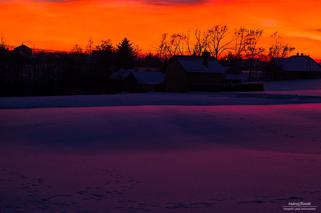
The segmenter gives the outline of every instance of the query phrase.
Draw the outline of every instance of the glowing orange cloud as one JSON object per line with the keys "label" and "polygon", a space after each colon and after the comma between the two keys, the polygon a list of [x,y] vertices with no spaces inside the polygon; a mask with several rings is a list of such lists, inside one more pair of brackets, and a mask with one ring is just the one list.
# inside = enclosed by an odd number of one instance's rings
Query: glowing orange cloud
{"label": "glowing orange cloud", "polygon": [[[321,58],[321,19],[320,15],[321,1],[317,0],[263,0],[259,1],[251,0],[161,0],[142,0],[138,1],[126,0],[111,0],[107,1],[99,0],[9,0],[0,0],[0,33],[9,44],[17,45],[23,42],[37,48],[70,50],[74,44],[86,45],[89,38],[97,42],[103,39],[110,38],[116,43],[124,37],[128,37],[136,43],[145,51],[154,51],[160,39],[162,33],[181,32],[196,28],[203,29],[216,24],[226,24],[232,29],[242,26],[260,28],[264,29],[266,37],[273,32],[277,30],[281,32],[289,43],[297,47],[297,51],[301,51],[310,54],[315,57]],[[268,46],[268,39],[263,39],[264,44]]]}

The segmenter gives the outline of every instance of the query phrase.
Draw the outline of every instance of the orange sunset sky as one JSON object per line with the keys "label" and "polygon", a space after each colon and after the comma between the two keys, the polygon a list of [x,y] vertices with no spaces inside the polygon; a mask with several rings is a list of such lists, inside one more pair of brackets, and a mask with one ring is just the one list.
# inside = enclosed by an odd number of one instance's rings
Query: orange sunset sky
{"label": "orange sunset sky", "polygon": [[124,37],[128,37],[140,47],[144,52],[154,51],[158,44],[162,33],[183,32],[197,28],[204,29],[216,24],[227,24],[231,30],[239,26],[261,28],[265,30],[265,38],[261,41],[266,47],[269,43],[268,35],[277,30],[284,36],[285,41],[296,47],[298,51],[309,54],[315,58],[321,58],[321,0],[164,0],[45,0],[0,0],[0,34],[9,45],[17,45],[24,43],[34,48],[57,50],[69,50],[77,43],[84,47],[89,39],[99,42],[100,40],[110,38],[115,44]]}

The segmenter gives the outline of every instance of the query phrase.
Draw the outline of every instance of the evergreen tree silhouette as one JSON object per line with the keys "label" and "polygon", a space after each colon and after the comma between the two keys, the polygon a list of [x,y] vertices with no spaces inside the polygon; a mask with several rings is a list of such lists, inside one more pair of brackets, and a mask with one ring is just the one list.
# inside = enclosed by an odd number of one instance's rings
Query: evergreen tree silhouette
{"label": "evergreen tree silhouette", "polygon": [[136,50],[133,46],[132,42],[126,38],[125,38],[117,45],[116,50],[117,64],[119,68],[130,68],[134,67],[136,61],[136,57],[137,55]]}

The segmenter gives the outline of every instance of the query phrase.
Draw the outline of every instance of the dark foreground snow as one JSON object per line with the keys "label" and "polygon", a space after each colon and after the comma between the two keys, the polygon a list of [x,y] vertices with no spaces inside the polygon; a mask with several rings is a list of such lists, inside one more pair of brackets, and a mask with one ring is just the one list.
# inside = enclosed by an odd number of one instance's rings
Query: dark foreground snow
{"label": "dark foreground snow", "polygon": [[[184,99],[188,104],[171,104],[165,101],[161,105],[147,104],[153,94],[133,95],[117,96],[86,96],[85,101],[80,97],[75,98],[83,102],[53,109],[52,104],[58,99],[70,101],[69,97],[33,98],[34,102],[27,102],[26,98],[0,99],[0,171],[0,212],[161,212],[235,212],[239,213],[260,212],[283,212],[282,207],[292,201],[298,202],[305,201],[321,207],[321,138],[320,134],[321,118],[321,101],[317,101],[319,97],[299,96],[271,94],[261,98],[261,94],[192,94],[188,100],[188,94],[173,94],[166,96],[177,103]],[[144,100],[144,104],[130,104],[138,95]],[[95,102],[95,106],[83,105],[88,98]],[[156,101],[166,94],[154,94]],[[105,103],[114,103],[116,98],[117,104],[113,106]],[[268,101],[269,105],[262,105],[262,101]],[[126,104],[119,106],[122,98]],[[197,104],[199,100],[203,100],[205,104]]]}

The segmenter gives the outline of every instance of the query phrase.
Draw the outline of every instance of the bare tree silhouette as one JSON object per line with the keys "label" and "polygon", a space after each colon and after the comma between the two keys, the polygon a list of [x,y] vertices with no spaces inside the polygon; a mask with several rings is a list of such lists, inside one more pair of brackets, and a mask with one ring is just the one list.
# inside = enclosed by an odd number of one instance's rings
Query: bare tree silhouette
{"label": "bare tree silhouette", "polygon": [[225,25],[216,25],[208,30],[208,47],[213,56],[217,59],[219,59],[222,53],[227,50],[230,49],[230,44],[234,41],[231,39],[227,41],[226,40],[226,39],[228,31],[228,27]]}
{"label": "bare tree silhouette", "polygon": [[4,37],[1,36],[0,39],[0,47],[3,48],[7,48],[7,47]]}
{"label": "bare tree silhouette", "polygon": [[83,51],[80,45],[79,44],[75,44],[72,49],[71,52],[74,54],[82,54],[83,52]]}
{"label": "bare tree silhouette", "polygon": [[246,50],[247,45],[247,41],[249,34],[249,30],[243,27],[240,28],[236,30],[235,29],[234,36],[234,54],[237,59],[241,59]]}
{"label": "bare tree silhouette", "polygon": [[263,31],[264,30],[256,29],[249,29],[248,32],[246,39],[246,57],[250,59],[249,79],[250,82],[252,78],[252,73],[255,68],[255,64],[254,59],[258,56],[263,53],[265,49],[262,47],[258,46],[260,38],[262,37]]}
{"label": "bare tree silhouette", "polygon": [[96,46],[96,50],[100,52],[107,53],[112,53],[116,50],[115,49],[112,44],[112,41],[109,39],[105,40],[102,40],[99,45]]}
{"label": "bare tree silhouette", "polygon": [[168,47],[169,49],[167,41],[168,34],[167,33],[163,33],[161,37],[161,38],[159,46],[158,45],[156,52],[157,50],[157,55],[158,55],[160,59],[165,60],[167,59]]}
{"label": "bare tree silhouette", "polygon": [[219,58],[219,57],[224,51],[228,49],[227,47],[232,41],[225,42],[225,38],[227,33],[227,27],[225,26],[217,25],[205,31],[198,29],[194,30],[192,37],[189,32],[185,33],[176,33],[169,35],[166,33],[163,34],[161,39],[160,44],[157,49],[158,54],[160,58],[165,59],[175,55],[192,55],[201,56],[203,52],[208,51],[212,52],[212,53],[215,58]]}
{"label": "bare tree silhouette", "polygon": [[8,51],[8,48],[4,38],[2,36],[0,39],[0,62],[4,56],[5,56]]}
{"label": "bare tree silhouette", "polygon": [[201,56],[203,52],[207,51],[208,47],[209,36],[208,32],[204,32],[198,29],[197,28],[194,32],[195,41],[193,54],[198,55],[196,56]]}
{"label": "bare tree silhouette", "polygon": [[87,43],[86,50],[84,51],[88,54],[92,54],[93,49],[94,41],[90,38]]}
{"label": "bare tree silhouette", "polygon": [[283,58],[289,56],[295,49],[295,47],[288,45],[290,44],[284,43],[282,42],[282,38],[278,31],[269,36],[272,38],[272,44],[269,48],[268,56],[270,60],[274,58]]}

